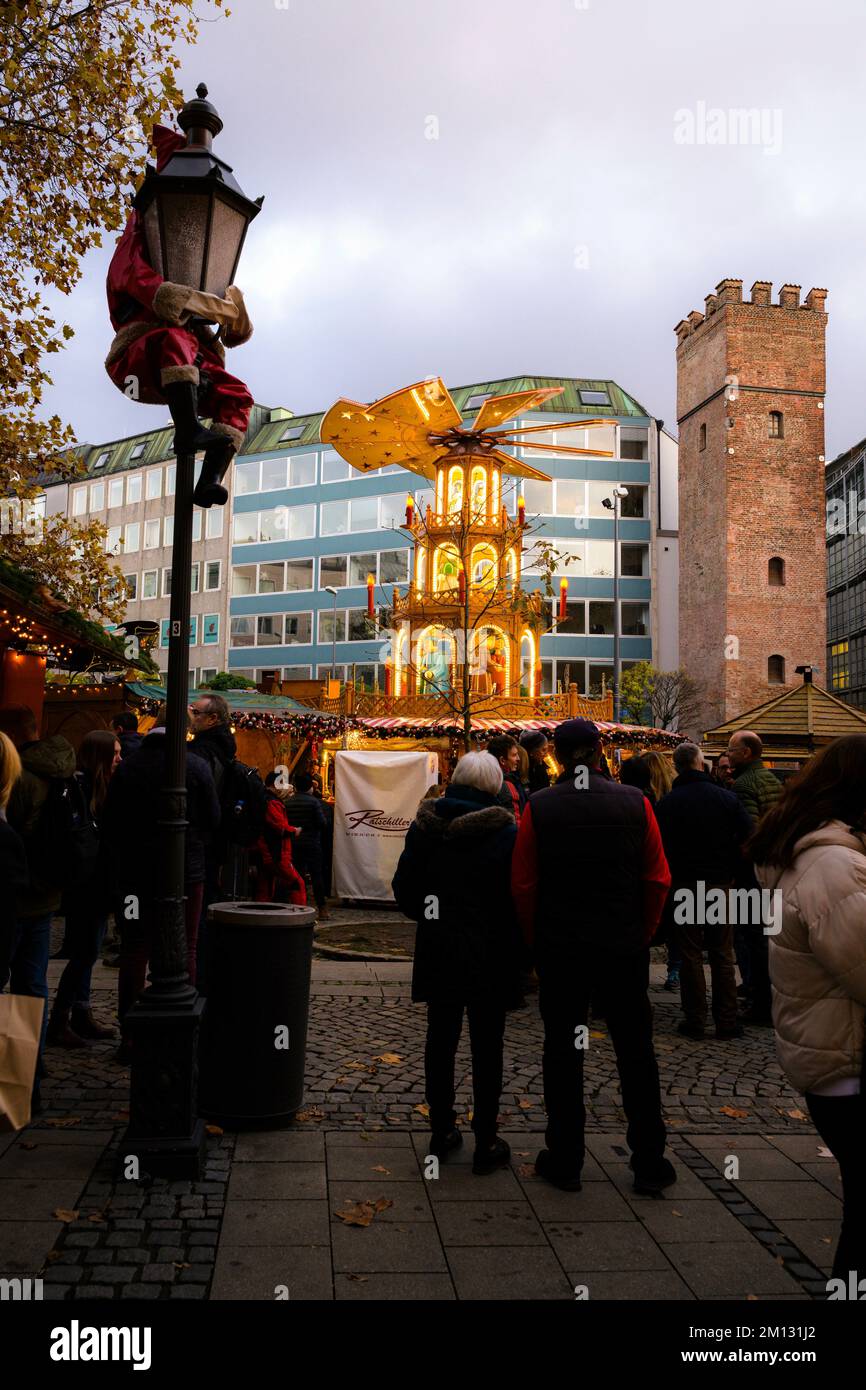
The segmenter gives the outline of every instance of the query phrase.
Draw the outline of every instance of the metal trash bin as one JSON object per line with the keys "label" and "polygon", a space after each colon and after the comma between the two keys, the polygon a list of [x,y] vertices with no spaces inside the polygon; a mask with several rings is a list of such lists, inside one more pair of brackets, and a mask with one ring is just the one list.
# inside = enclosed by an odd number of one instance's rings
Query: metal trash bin
{"label": "metal trash bin", "polygon": [[290,1122],[303,1100],[309,996],[315,908],[276,903],[224,902],[213,904],[208,911],[208,990],[199,1048],[199,1114],[230,1128],[282,1126]]}

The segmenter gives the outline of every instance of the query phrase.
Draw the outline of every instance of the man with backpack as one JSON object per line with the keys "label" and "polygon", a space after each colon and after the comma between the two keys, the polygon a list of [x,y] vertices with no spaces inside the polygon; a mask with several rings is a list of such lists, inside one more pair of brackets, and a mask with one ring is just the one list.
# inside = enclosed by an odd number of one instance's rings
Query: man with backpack
{"label": "man with backpack", "polygon": [[220,829],[205,839],[205,884],[199,935],[199,951],[197,987],[205,993],[207,936],[206,927],[208,907],[222,896],[233,899],[239,897],[245,889],[246,871],[243,852],[256,844],[264,829],[267,806],[266,790],[258,771],[237,760],[237,745],[230,727],[230,712],[226,701],[220,695],[202,692],[190,707],[189,713],[193,736],[188,750],[207,762],[213,775],[221,810]]}
{"label": "man with backpack", "polygon": [[[121,906],[118,914],[121,936],[120,970],[118,982],[118,1009],[122,1030],[126,1015],[144,987],[155,927],[156,897],[159,891],[160,820],[166,758],[165,706],[161,707],[140,749],[121,761],[110,781],[102,813],[102,831],[114,878],[112,887]],[[189,977],[195,979],[199,929],[206,871],[207,844],[216,832],[220,821],[220,809],[210,767],[187,746],[186,755],[186,817],[184,891],[186,902],[186,934]],[[131,1059],[125,1035],[117,1059],[124,1064]]]}
{"label": "man with backpack", "polygon": [[[44,999],[45,1003],[32,1105],[34,1115],[41,1112],[40,1078],[44,1071],[42,1060],[47,1026],[48,970],[51,920],[60,907],[66,861],[74,850],[75,805],[69,785],[74,776],[76,761],[73,746],[60,734],[41,741],[34,712],[26,706],[0,706],[0,730],[8,736],[19,753],[23,773],[14,786],[7,810],[8,823],[24,842],[30,883],[18,896],[9,971],[11,993]],[[0,992],[5,987],[6,979],[0,979]]]}

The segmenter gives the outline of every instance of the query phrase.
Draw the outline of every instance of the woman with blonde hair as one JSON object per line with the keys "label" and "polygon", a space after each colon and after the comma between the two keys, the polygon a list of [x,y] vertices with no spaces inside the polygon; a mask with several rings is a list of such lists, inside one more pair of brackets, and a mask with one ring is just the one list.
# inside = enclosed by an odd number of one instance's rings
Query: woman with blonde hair
{"label": "woman with blonde hair", "polygon": [[672,767],[669,759],[659,752],[651,749],[642,755],[643,761],[649,769],[650,775],[650,784],[653,796],[653,801],[656,805],[671,789],[674,780]]}
{"label": "woman with blonde hair", "polygon": [[21,774],[21,761],[14,744],[5,733],[0,732],[0,881],[3,885],[3,891],[0,895],[0,992],[4,988],[9,972],[16,918],[17,894],[28,886],[29,876],[24,845],[19,835],[6,821],[6,809],[14,786]]}

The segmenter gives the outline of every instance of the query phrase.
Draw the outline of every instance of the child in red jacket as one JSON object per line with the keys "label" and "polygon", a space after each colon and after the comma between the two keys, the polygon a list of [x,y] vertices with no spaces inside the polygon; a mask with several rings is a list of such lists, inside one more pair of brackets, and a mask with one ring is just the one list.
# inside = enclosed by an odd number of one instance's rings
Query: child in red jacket
{"label": "child in red jacket", "polygon": [[273,790],[276,774],[271,772],[266,782],[268,801],[263,831],[253,849],[256,872],[255,901],[260,902],[286,902],[297,905],[306,905],[306,891],[304,881],[293,865],[291,836],[301,834],[300,829],[289,824],[282,797]]}

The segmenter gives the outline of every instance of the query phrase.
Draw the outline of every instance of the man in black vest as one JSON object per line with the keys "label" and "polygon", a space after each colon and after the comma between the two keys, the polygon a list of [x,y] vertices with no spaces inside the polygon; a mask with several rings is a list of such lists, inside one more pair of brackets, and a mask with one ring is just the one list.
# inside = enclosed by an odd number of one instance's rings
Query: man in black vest
{"label": "man in black vest", "polygon": [[522,817],[512,863],[512,889],[524,933],[533,953],[540,981],[539,1002],[545,1029],[543,1072],[547,1116],[546,1147],[536,1158],[536,1172],[559,1188],[578,1191],[584,1155],[583,1054],[588,1042],[587,1018],[592,997],[603,997],[620,1078],[636,1191],[657,1193],[677,1179],[674,1168],[664,1156],[666,1138],[652,1035],[652,1011],[648,999],[649,945],[658,926],[671,879],[652,808],[637,788],[620,785],[601,774],[601,737],[592,721],[576,718],[560,724],[553,735],[557,759],[564,770],[554,786],[533,794]]}

